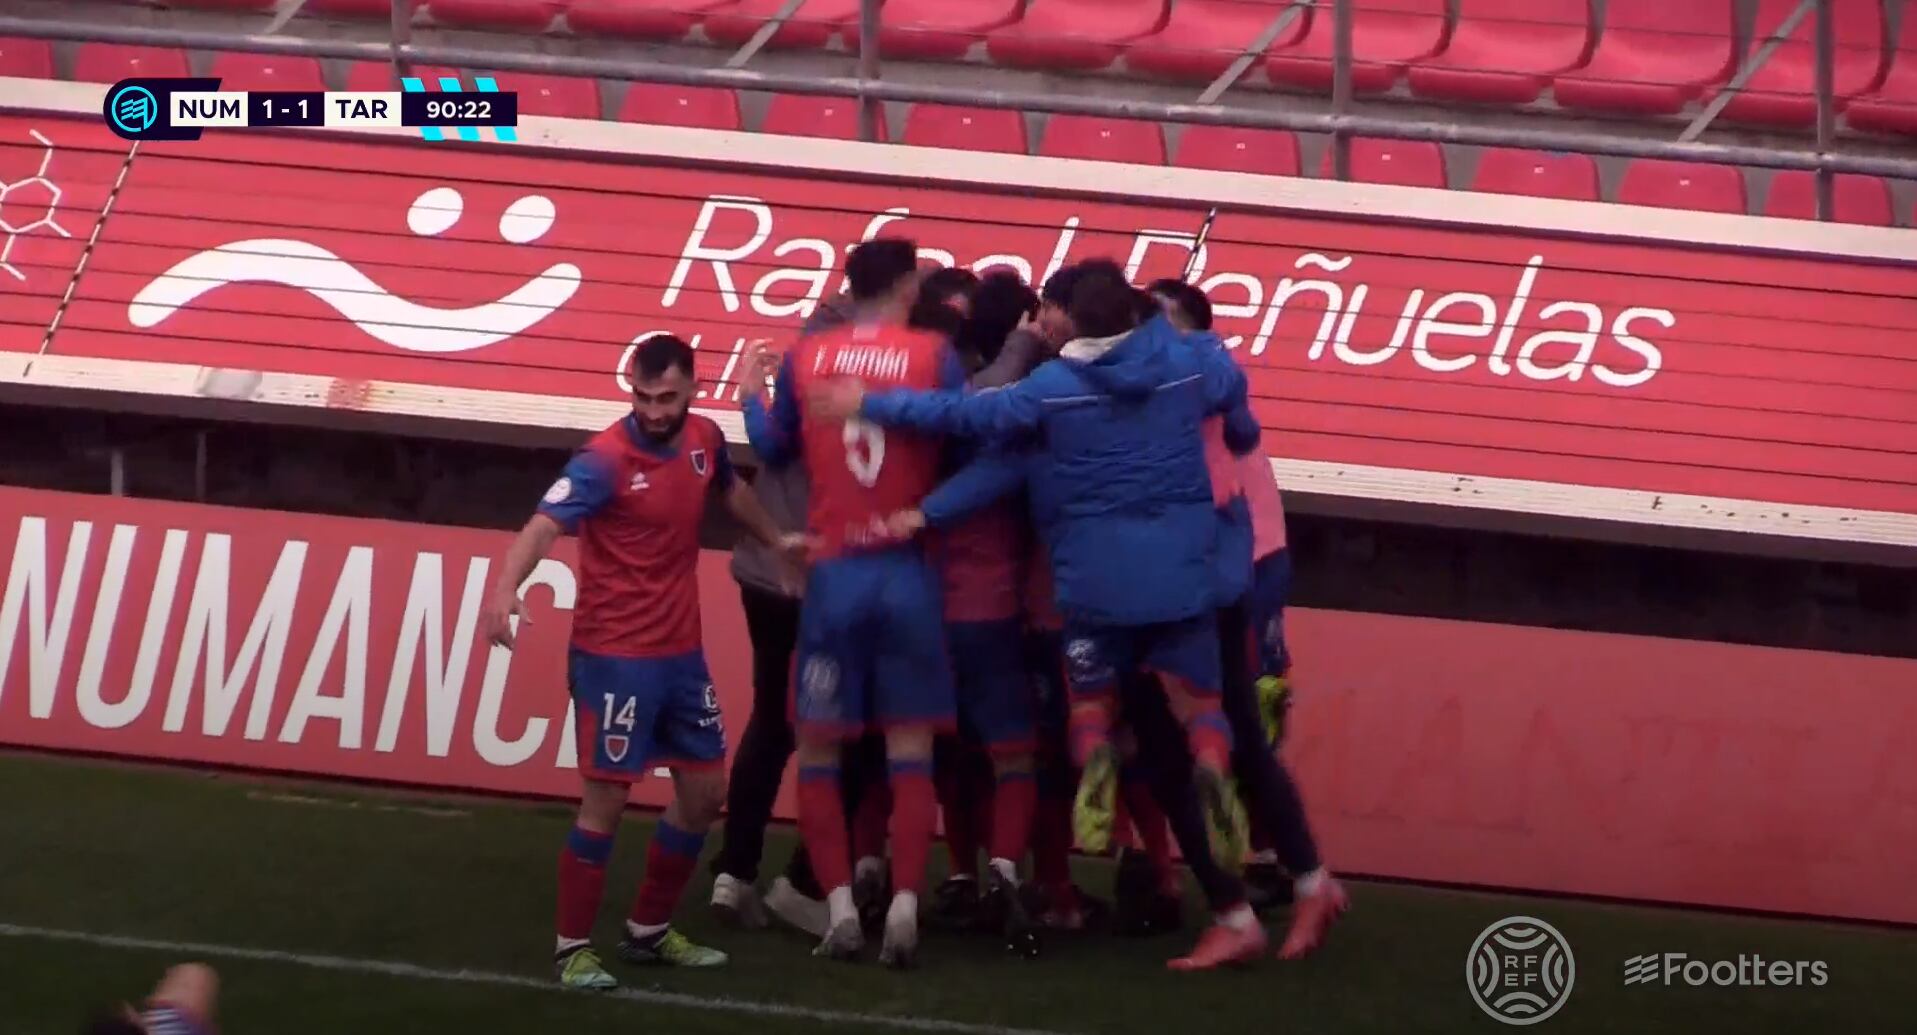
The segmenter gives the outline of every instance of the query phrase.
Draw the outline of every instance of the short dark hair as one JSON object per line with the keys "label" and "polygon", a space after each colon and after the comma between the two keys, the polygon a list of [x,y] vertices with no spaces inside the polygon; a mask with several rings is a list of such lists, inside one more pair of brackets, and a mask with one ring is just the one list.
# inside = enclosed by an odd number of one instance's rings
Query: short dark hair
{"label": "short dark hair", "polygon": [[1212,307],[1206,293],[1183,279],[1165,278],[1152,283],[1148,289],[1151,294],[1161,296],[1174,302],[1197,330],[1211,331],[1213,320]]}
{"label": "short dark hair", "polygon": [[656,378],[675,368],[680,370],[690,377],[694,376],[694,351],[689,344],[675,335],[661,334],[642,341],[635,349],[631,363],[631,373],[636,378]]}
{"label": "short dark hair", "polygon": [[1039,293],[1042,302],[1068,308],[1073,290],[1080,279],[1080,267],[1076,264],[1061,267],[1045,280]]}
{"label": "short dark hair", "polygon": [[1133,329],[1139,322],[1138,294],[1115,263],[1108,269],[1101,265],[1088,269],[1082,268],[1076,285],[1073,289],[1068,312],[1078,335],[1082,337],[1111,337]]}
{"label": "short dark hair", "polygon": [[936,270],[926,275],[920,283],[920,290],[907,320],[909,326],[937,331],[949,337],[955,337],[964,319],[963,315],[949,303],[960,297],[970,299],[978,283],[978,276],[970,270],[962,267],[950,267]]}
{"label": "short dark hair", "polygon": [[866,302],[881,298],[896,287],[900,280],[916,273],[918,262],[916,243],[909,239],[893,237],[878,237],[856,246],[848,256],[845,267],[851,295],[855,301]]}
{"label": "short dark hair", "polygon": [[974,353],[988,363],[995,359],[1009,336],[1023,318],[1035,314],[1039,305],[1039,295],[1015,271],[1000,269],[984,276],[973,294],[971,314],[962,325],[955,341],[961,350]]}

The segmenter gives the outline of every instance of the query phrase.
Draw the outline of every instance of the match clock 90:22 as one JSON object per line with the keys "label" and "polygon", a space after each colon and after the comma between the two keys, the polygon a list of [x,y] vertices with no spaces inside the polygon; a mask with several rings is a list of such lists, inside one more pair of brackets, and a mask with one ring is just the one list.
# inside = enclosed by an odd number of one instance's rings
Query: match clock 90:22
{"label": "match clock 90:22", "polygon": [[436,93],[406,93],[402,95],[402,122],[407,126],[478,127],[511,127],[517,125],[517,94],[509,92],[489,92],[476,94]]}

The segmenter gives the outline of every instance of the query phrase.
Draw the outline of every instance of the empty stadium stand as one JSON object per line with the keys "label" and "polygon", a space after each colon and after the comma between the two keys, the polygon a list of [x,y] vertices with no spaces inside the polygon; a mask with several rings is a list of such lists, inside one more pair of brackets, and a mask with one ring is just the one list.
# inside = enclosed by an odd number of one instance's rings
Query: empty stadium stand
{"label": "empty stadium stand", "polygon": [[[1021,0],[890,0],[883,8],[880,41],[882,54],[889,57],[935,60],[954,60],[962,57],[975,46],[982,44],[988,32],[1017,21],[1021,13]],[[861,40],[856,16],[845,26],[847,45],[856,48]]]}
{"label": "empty stadium stand", "polygon": [[[821,48],[850,23],[856,23],[860,0],[804,0],[803,4],[784,22],[780,24],[766,43],[769,48]],[[701,23],[706,34],[713,41],[732,46],[743,45],[784,7],[784,0],[738,0],[737,3],[712,9]]]}
{"label": "empty stadium stand", "polygon": [[540,32],[550,27],[568,5],[564,0],[426,0],[420,5],[435,22],[446,25],[528,32]]}
{"label": "empty stadium stand", "polygon": [[1038,146],[1037,154],[1055,157],[1162,165],[1167,161],[1164,136],[1159,123],[1062,114],[1052,116],[1046,124]]}
{"label": "empty stadium stand", "polygon": [[1616,200],[1627,204],[1701,211],[1744,214],[1748,212],[1747,188],[1741,170],[1732,167],[1698,163],[1643,159],[1635,159],[1627,165]]}
{"label": "empty stadium stand", "polygon": [[[1415,187],[1444,188],[1448,186],[1448,172],[1444,150],[1437,143],[1361,138],[1351,140],[1351,177],[1355,182]],[[1332,174],[1333,154],[1328,147],[1321,163],[1321,175],[1328,176]]]}
{"label": "empty stadium stand", "polygon": [[733,90],[650,83],[632,83],[629,87],[621,103],[617,116],[619,121],[706,129],[737,130],[743,126],[738,97]]}
{"label": "empty stadium stand", "polygon": [[517,92],[519,113],[525,115],[588,119],[601,118],[602,108],[598,80],[528,73],[484,71],[466,74],[469,80],[474,73],[494,77],[499,90]]}
{"label": "empty stadium stand", "polygon": [[1295,134],[1285,131],[1222,126],[1192,125],[1182,131],[1173,165],[1184,168],[1291,176],[1299,175],[1301,167],[1298,140]]}
{"label": "empty stadium stand", "polygon": [[1015,67],[1097,70],[1113,64],[1127,43],[1154,33],[1165,25],[1168,14],[1168,0],[1032,0],[1020,21],[991,33],[986,50],[993,61]]}
{"label": "empty stadium stand", "polygon": [[[1360,93],[1383,93],[1396,85],[1409,64],[1441,51],[1447,32],[1447,0],[1368,0],[1353,13],[1353,90]],[[1330,91],[1333,79],[1334,19],[1317,16],[1297,44],[1273,50],[1266,61],[1267,74],[1275,84],[1320,91]]]}
{"label": "empty stadium stand", "polygon": [[[1856,224],[1888,226],[1894,222],[1892,199],[1888,183],[1877,177],[1841,174],[1833,178],[1833,217],[1835,221]],[[1797,219],[1816,219],[1815,175],[1806,171],[1779,171],[1773,176],[1764,208],[1764,215]]]}
{"label": "empty stadium stand", "polygon": [[1444,51],[1416,64],[1408,72],[1409,87],[1416,96],[1452,101],[1521,104],[1537,100],[1548,87],[1553,75],[1581,65],[1589,55],[1593,38],[1589,0],[1462,0],[1457,22]]}
{"label": "empty stadium stand", "polygon": [[[853,140],[859,139],[859,103],[854,99],[790,95],[774,96],[769,104],[760,127],[761,131],[788,135]],[[877,127],[877,140],[889,140],[885,120],[881,119]]]}
{"label": "empty stadium stand", "polygon": [[909,109],[901,142],[912,145],[986,152],[1024,154],[1028,152],[1027,127],[1022,113],[1007,109],[991,109],[925,104],[918,104]]}
{"label": "empty stadium stand", "polygon": [[589,36],[598,35],[654,39],[675,39],[685,36],[711,12],[732,6],[737,0],[574,0],[566,14],[567,23],[574,32]]}
{"label": "empty stadium stand", "polygon": [[253,91],[324,91],[326,87],[320,62],[313,58],[283,55],[261,55],[238,52],[223,52],[215,56],[206,74],[220,78],[222,89]]}
{"label": "empty stadium stand", "polygon": [[1675,114],[1701,95],[1706,87],[1727,80],[1736,64],[1733,0],[1610,0],[1600,39],[1586,66],[1555,78],[1552,91],[1558,104],[1576,110],[1646,114]]}
{"label": "empty stadium stand", "polygon": [[1470,189],[1483,192],[1573,200],[1600,201],[1600,183],[1596,162],[1586,154],[1556,154],[1522,149],[1488,148],[1481,153]]}
{"label": "empty stadium stand", "polygon": [[190,74],[186,53],[177,49],[100,43],[84,43],[75,49],[73,78],[80,81],[112,84],[122,79],[141,77],[183,77]]}
{"label": "empty stadium stand", "polygon": [[0,76],[28,78],[53,78],[54,72],[51,46],[44,40],[9,38],[0,38]]}
{"label": "empty stadium stand", "polygon": [[1886,78],[1878,89],[1852,100],[1845,111],[1850,126],[1871,131],[1917,135],[1917,5],[1906,3],[1899,37]]}
{"label": "empty stadium stand", "polygon": [[[1724,108],[1722,118],[1737,122],[1789,126],[1807,126],[1816,121],[1814,19],[1806,17]],[[1884,9],[1880,0],[1832,0],[1836,44],[1834,90],[1840,110],[1848,99],[1875,88],[1883,76]],[[1796,0],[1760,0],[1756,25],[1746,54],[1753,56],[1796,6]]]}
{"label": "empty stadium stand", "polygon": [[[1247,50],[1290,4],[1285,0],[1179,0],[1170,10],[1168,21],[1158,32],[1135,41],[1124,52],[1129,69],[1172,78],[1212,79],[1224,72],[1231,62]],[[1310,23],[1310,10],[1303,7],[1276,39],[1266,48],[1291,46],[1301,39]]]}

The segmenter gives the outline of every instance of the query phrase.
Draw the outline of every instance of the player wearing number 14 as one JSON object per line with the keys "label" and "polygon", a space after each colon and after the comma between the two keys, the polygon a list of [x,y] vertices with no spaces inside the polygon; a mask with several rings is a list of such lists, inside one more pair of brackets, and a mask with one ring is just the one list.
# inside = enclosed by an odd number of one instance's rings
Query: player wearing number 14
{"label": "player wearing number 14", "polygon": [[917,948],[917,908],[936,812],[930,765],[934,730],[955,722],[955,693],[944,641],[940,580],[918,544],[889,532],[886,519],[918,504],[939,480],[940,441],[924,434],[888,432],[860,421],[808,422],[801,401],[821,382],[850,378],[875,386],[924,389],[962,386],[964,372],[948,341],[935,333],[908,328],[903,321],[917,292],[917,249],[911,241],[879,237],[854,249],[845,266],[857,315],[850,324],[803,339],[782,361],[769,413],[755,394],[744,409],[748,434],[763,463],[773,466],[802,461],[810,480],[808,527],[815,559],[805,587],[795,663],[800,827],[822,887],[827,888],[831,923],[819,954],[848,959],[862,947],[863,937],[854,905],[844,815],[838,788],[841,741],[875,726],[884,731],[893,808],[890,825],[894,898],[887,916],[882,962],[909,966]]}
{"label": "player wearing number 14", "polygon": [[573,617],[568,679],[577,723],[577,747],[584,786],[578,818],[559,859],[555,965],[560,981],[568,988],[603,989],[617,985],[589,943],[616,831],[631,785],[657,764],[672,767],[676,792],[649,845],[644,877],[618,949],[628,962],[707,967],[726,962],[724,953],[692,944],[669,923],[724,798],[724,732],[718,704],[702,653],[698,585],[699,533],[709,500],[720,499],[752,535],[790,551],[801,545],[782,537],[750,488],[733,474],[722,433],[710,419],[689,413],[694,391],[692,349],[677,337],[661,336],[644,341],[632,358],[633,412],[579,449],[509,550],[483,617],[487,636],[498,644],[512,647],[520,587],[562,533],[577,533],[579,593]]}

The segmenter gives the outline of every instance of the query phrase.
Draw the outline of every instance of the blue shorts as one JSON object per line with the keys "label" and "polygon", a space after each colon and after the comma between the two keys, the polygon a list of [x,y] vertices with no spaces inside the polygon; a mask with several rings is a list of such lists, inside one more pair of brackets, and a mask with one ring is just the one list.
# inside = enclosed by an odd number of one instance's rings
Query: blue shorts
{"label": "blue shorts", "polygon": [[701,651],[657,658],[630,658],[597,654],[574,647],[569,652],[569,690],[574,703],[580,770],[588,779],[632,783],[657,764],[681,768],[722,765],[725,754],[725,735],[718,700]]}
{"label": "blue shorts", "polygon": [[1134,627],[1068,625],[1064,635],[1065,672],[1070,695],[1075,698],[1112,697],[1124,675],[1142,670],[1179,678],[1200,694],[1218,694],[1223,684],[1216,617],[1209,612],[1199,617],[1176,622]]}
{"label": "blue shorts", "polygon": [[816,563],[810,571],[801,608],[799,639],[795,656],[794,719],[803,729],[844,737],[859,736],[873,728],[923,723],[950,728],[956,719],[956,698],[942,615],[942,587],[935,569],[915,547],[834,558]]}
{"label": "blue shorts", "polygon": [[1285,640],[1283,618],[1289,595],[1292,573],[1288,549],[1279,549],[1258,560],[1253,566],[1251,590],[1247,598],[1247,620],[1256,648],[1258,660],[1258,675],[1282,676],[1288,672],[1291,662]]}
{"label": "blue shorts", "polygon": [[208,1030],[184,1010],[170,1005],[158,1005],[148,1009],[142,1016],[142,1025],[150,1035],[207,1035]]}
{"label": "blue shorts", "polygon": [[1025,665],[1023,625],[1018,618],[995,621],[948,623],[946,630],[957,686],[957,710],[960,729],[991,751],[1008,752],[1031,751],[1036,745],[1037,712],[1034,687]]}

